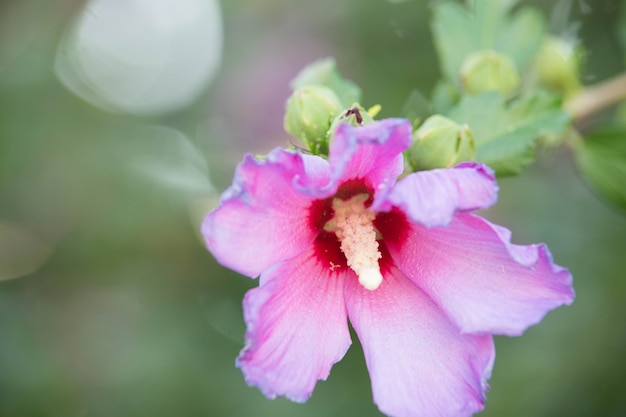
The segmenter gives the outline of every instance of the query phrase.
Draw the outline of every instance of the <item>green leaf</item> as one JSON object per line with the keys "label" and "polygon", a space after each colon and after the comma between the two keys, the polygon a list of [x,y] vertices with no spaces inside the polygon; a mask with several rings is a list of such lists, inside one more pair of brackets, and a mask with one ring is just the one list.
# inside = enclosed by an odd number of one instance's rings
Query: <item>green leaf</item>
{"label": "green leaf", "polygon": [[575,148],[576,161],[581,173],[589,184],[619,208],[626,211],[626,127],[616,127],[592,134],[579,142]]}
{"label": "green leaf", "polygon": [[543,16],[535,10],[530,8],[523,8],[510,15],[510,10],[517,0],[479,0],[470,3],[470,7],[465,7],[455,2],[445,2],[436,4],[433,11],[432,30],[442,70],[448,79],[456,80],[462,64],[471,53],[483,50],[493,50],[507,56],[513,60],[519,69],[523,69],[529,66],[535,54],[538,50],[545,34],[545,22]]}
{"label": "green leaf", "polygon": [[290,86],[294,92],[297,88],[313,85],[319,85],[327,87],[334,91],[345,108],[349,107],[354,103],[360,102],[361,98],[361,90],[355,83],[342,77],[337,68],[334,58],[326,58],[314,62],[308,65],[303,69],[299,73],[291,82]]}
{"label": "green leaf", "polygon": [[459,99],[459,92],[452,83],[440,79],[433,89],[431,101],[432,101],[433,113],[445,114],[456,104]]}
{"label": "green leaf", "polygon": [[499,52],[504,53],[514,60],[520,69],[530,65],[534,57],[538,51],[546,34],[544,16],[536,10],[531,8],[523,8],[511,16],[502,32],[496,35],[495,42],[493,49]]}
{"label": "green leaf", "polygon": [[516,175],[534,159],[534,151],[537,140],[546,135],[562,134],[568,126],[571,117],[562,109],[560,98],[541,91],[514,101],[507,105],[500,93],[490,92],[474,96],[466,96],[449,112],[448,117],[460,124],[468,124],[474,133],[476,148],[476,159],[491,166],[499,176]]}
{"label": "green leaf", "polygon": [[466,56],[475,51],[481,49],[477,43],[477,39],[467,34],[475,31],[473,20],[469,17],[465,8],[456,3],[447,2],[437,5],[434,9],[431,29],[433,33],[435,47],[439,56],[440,66],[444,74],[451,80],[455,80],[458,72]]}
{"label": "green leaf", "polygon": [[432,114],[432,107],[427,98],[417,90],[413,89],[408,98],[404,104],[400,113],[400,117],[408,119],[412,122],[414,128],[429,116]]}

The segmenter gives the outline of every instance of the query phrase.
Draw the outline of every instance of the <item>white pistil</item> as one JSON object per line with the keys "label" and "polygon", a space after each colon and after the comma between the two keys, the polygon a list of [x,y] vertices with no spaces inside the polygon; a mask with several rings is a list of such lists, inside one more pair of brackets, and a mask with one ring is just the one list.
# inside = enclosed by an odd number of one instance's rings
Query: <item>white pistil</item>
{"label": "white pistil", "polygon": [[374,290],[379,287],[383,279],[378,262],[381,256],[376,238],[377,234],[372,222],[376,215],[363,205],[369,196],[365,195],[358,195],[346,201],[335,199],[333,203],[335,214],[330,226],[337,236],[341,244],[341,249],[346,257],[348,266],[357,274],[360,284],[368,290]]}

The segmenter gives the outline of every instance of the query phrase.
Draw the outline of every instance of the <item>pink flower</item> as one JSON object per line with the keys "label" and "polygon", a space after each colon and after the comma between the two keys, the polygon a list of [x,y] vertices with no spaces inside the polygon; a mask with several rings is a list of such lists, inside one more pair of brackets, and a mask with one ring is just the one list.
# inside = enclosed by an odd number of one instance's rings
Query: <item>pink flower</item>
{"label": "pink flower", "polygon": [[350,321],[362,343],[371,380],[374,400],[382,412],[395,417],[468,416],[482,409],[495,355],[492,334],[518,335],[552,309],[572,302],[574,296],[569,271],[552,263],[550,252],[544,244],[525,246],[510,244],[510,231],[469,213],[495,203],[498,189],[491,169],[478,163],[464,163],[453,168],[419,172],[396,181],[403,170],[403,152],[411,143],[411,125],[403,119],[388,119],[361,127],[340,126],[332,141],[328,159],[275,148],[263,161],[248,155],[239,166],[232,186],[224,193],[220,206],[206,217],[202,229],[208,247],[220,263],[250,277],[260,276],[260,285],[245,295],[246,344],[237,361],[249,384],[258,386],[267,397],[284,396],[301,403],[309,398],[317,381],[328,377],[332,365],[341,359],[351,343],[346,319]]}

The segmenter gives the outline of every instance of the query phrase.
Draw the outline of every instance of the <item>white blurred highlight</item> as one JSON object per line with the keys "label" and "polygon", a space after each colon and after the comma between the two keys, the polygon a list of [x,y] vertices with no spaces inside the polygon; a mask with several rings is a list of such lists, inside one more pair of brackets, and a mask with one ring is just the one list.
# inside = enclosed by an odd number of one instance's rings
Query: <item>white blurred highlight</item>
{"label": "white blurred highlight", "polygon": [[140,143],[143,153],[131,161],[131,168],[165,188],[185,194],[191,197],[205,197],[215,194],[215,190],[208,177],[208,168],[205,160],[201,153],[189,139],[182,133],[174,129],[160,126],[144,126],[136,137],[144,139]]}
{"label": "white blurred highlight", "polygon": [[131,159],[129,168],[135,172],[159,185],[163,189],[173,193],[187,202],[189,218],[200,242],[205,242],[200,234],[200,226],[206,214],[214,209],[219,203],[218,193],[210,181],[208,174],[208,168],[205,158],[189,138],[177,130],[160,126],[142,126],[136,136],[143,153]]}
{"label": "white blurred highlight", "polygon": [[0,220],[0,281],[17,278],[33,273],[41,267],[49,258],[53,252],[53,246],[49,243],[29,230],[16,224]]}
{"label": "white blurred highlight", "polygon": [[94,105],[109,111],[143,115],[160,114],[178,110],[191,103],[206,88],[217,72],[221,60],[223,41],[221,11],[217,0],[90,0],[65,35],[57,52],[55,72],[64,85],[83,99]]}

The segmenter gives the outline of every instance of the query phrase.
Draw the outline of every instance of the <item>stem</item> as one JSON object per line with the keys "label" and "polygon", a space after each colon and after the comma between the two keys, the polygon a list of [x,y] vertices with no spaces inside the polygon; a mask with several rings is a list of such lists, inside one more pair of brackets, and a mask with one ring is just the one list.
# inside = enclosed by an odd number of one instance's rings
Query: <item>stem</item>
{"label": "stem", "polygon": [[585,118],[597,112],[626,98],[626,73],[620,75],[592,86],[586,88],[578,95],[572,99],[568,100],[565,104],[565,108],[572,116],[577,121]]}

